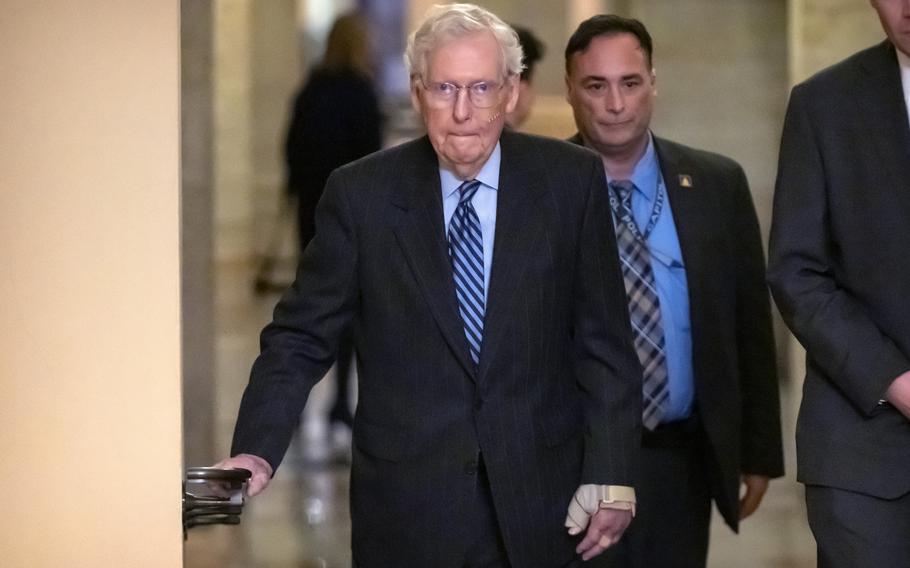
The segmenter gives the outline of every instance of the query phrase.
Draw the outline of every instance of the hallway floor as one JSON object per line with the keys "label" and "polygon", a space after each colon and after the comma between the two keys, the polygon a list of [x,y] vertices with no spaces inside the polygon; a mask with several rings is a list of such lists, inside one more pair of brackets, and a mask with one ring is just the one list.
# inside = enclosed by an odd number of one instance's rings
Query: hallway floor
{"label": "hallway floor", "polygon": [[[278,473],[266,491],[245,505],[241,526],[197,527],[190,532],[185,548],[186,568],[328,568],[349,566],[348,469],[349,436],[343,431],[332,431],[325,422],[326,408],[334,388],[332,372],[314,388],[299,430]],[[742,525],[740,535],[733,534],[716,515],[712,527],[709,567],[715,568],[814,568],[814,542],[807,526],[801,486],[793,480],[794,460],[793,435],[797,399],[786,387],[783,391],[784,427],[788,477],[773,481],[759,511]],[[226,265],[217,268],[216,321],[217,339],[216,350],[216,447],[225,455],[229,449],[234,419],[253,359],[258,352],[258,332],[270,317],[277,295],[256,298],[251,291],[252,270],[246,266]]]}

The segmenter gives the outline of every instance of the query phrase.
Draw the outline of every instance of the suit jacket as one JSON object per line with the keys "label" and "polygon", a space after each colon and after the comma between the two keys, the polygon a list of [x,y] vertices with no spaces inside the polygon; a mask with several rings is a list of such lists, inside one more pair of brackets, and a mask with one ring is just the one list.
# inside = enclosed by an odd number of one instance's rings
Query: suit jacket
{"label": "suit jacket", "polygon": [[482,351],[477,369],[472,363],[458,310],[446,242],[437,156],[426,137],[374,154],[333,172],[317,212],[317,233],[302,258],[297,280],[276,308],[273,322],[262,332],[261,349],[241,404],[232,452],[260,455],[276,468],[282,458],[309,391],[332,364],[340,331],[353,321],[359,368],[359,401],[354,425],[351,485],[353,557],[358,566],[460,566],[472,516],[478,459],[482,453],[505,546],[513,566],[559,567],[572,561],[577,540],[567,536],[563,524],[568,504],[580,483],[634,485],[641,408],[638,361],[634,352],[616,251],[610,244],[612,229],[601,162],[591,153],[562,142],[506,132],[502,136],[495,243]]}
{"label": "suit jacket", "polygon": [[797,427],[798,479],[804,483],[846,489],[887,499],[910,492],[910,422],[889,404],[878,405],[891,382],[910,367],[910,264],[906,259],[910,241],[910,131],[894,46],[885,42],[854,55],[793,88],[783,132],[771,235],[768,280],[783,317],[807,351],[805,383]]}
{"label": "suit jacket", "polygon": [[[764,257],[760,231],[745,174],[739,164],[723,156],[695,149],[654,136],[654,143],[676,226],[688,283],[695,392],[695,408],[708,440],[706,460],[712,497],[725,520],[735,531],[738,527],[740,474],[749,473],[777,477],[783,475],[783,464],[778,383],[769,297],[764,277]],[[681,176],[688,176],[691,187],[681,186]],[[581,137],[577,135],[570,140],[581,145]]]}

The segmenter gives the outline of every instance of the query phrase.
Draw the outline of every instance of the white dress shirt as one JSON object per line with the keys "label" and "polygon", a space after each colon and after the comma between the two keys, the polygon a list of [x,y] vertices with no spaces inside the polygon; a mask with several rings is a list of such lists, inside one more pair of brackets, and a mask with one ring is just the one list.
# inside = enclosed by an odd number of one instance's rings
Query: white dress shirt
{"label": "white dress shirt", "polygon": [[901,79],[905,103],[908,113],[908,122],[910,122],[910,56],[903,53],[900,49],[896,49],[898,60],[900,65],[901,75]]}

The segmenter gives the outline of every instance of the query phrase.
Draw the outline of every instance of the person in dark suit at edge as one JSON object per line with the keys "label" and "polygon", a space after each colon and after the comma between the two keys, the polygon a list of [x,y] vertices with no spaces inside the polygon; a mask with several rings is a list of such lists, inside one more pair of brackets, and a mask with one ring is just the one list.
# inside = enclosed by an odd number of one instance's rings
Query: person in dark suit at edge
{"label": "person in dark suit at edge", "polygon": [[783,317],[806,351],[806,373],[797,425],[798,480],[805,484],[809,525],[817,542],[818,567],[910,566],[910,300],[910,264],[906,261],[910,242],[910,2],[903,0],[872,0],[888,38],[815,75],[792,89],[783,132],[772,220],[768,280]]}
{"label": "person in dark suit at edge", "polygon": [[630,317],[643,370],[643,424],[641,470],[637,483],[638,515],[621,543],[603,556],[609,566],[666,567],[705,566],[708,548],[712,498],[731,529],[757,509],[771,478],[783,475],[779,396],[769,297],[764,278],[764,258],[758,224],[745,174],[736,162],[720,155],[698,150],[652,135],[649,128],[656,91],[651,36],[640,21],[612,15],[599,15],[582,22],[569,40],[565,51],[567,95],[579,132],[570,140],[598,151],[604,163],[628,297]]}
{"label": "person in dark suit at edge", "polygon": [[[377,97],[372,83],[373,67],[370,56],[368,27],[360,14],[353,12],[341,16],[335,21],[329,33],[323,58],[308,76],[304,85],[295,98],[292,117],[287,133],[285,147],[288,192],[297,199],[299,250],[301,255],[315,233],[315,209],[330,173],[337,168],[380,149],[382,140],[382,121]],[[351,330],[346,330],[340,342],[335,372],[336,387],[329,414],[330,424],[351,427],[353,419],[348,400],[348,395],[353,359]]]}
{"label": "person in dark suit at edge", "polygon": [[283,297],[261,339],[262,348],[241,403],[230,457],[218,465],[251,469],[250,496],[262,491],[279,465],[308,393],[333,362],[339,332],[353,321],[360,366],[359,402],[354,421],[351,502],[353,563],[365,567],[551,567],[576,565],[617,542],[633,516],[641,406],[638,363],[634,350],[600,160],[590,152],[564,142],[503,131],[504,116],[515,108],[522,53],[514,31],[488,11],[469,4],[436,5],[409,39],[406,53],[413,105],[425,121],[427,136],[369,156],[332,173],[316,213],[316,235],[303,254],[295,284]]}

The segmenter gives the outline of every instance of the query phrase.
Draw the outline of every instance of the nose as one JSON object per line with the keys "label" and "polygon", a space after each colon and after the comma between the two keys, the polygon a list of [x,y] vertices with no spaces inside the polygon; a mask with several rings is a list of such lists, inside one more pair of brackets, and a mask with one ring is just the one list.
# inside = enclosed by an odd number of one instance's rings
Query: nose
{"label": "nose", "polygon": [[605,96],[605,104],[608,111],[612,113],[619,114],[623,112],[625,105],[624,97],[618,86],[610,86]]}
{"label": "nose", "polygon": [[453,106],[453,115],[456,122],[465,122],[471,118],[472,108],[468,94],[467,89],[463,88],[457,91],[455,100]]}

